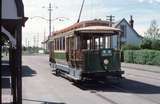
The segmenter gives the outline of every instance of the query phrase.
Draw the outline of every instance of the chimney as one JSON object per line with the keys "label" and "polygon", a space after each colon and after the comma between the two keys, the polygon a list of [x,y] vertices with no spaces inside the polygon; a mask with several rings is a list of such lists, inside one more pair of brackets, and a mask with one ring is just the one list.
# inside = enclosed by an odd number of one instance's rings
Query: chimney
{"label": "chimney", "polygon": [[129,22],[132,28],[134,28],[134,22],[132,14],[130,17],[130,21]]}

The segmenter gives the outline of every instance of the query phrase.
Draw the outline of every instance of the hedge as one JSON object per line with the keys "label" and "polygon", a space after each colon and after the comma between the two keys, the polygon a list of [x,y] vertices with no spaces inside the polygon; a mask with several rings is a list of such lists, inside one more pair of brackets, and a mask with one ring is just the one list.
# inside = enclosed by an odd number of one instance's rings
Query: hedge
{"label": "hedge", "polygon": [[160,51],[154,50],[125,50],[124,53],[124,62],[131,63],[141,64],[156,65],[160,65]]}
{"label": "hedge", "polygon": [[123,44],[121,49],[122,51],[127,50],[139,50],[140,48],[140,46],[136,45],[129,44],[125,44],[124,46]]}
{"label": "hedge", "polygon": [[55,52],[54,54],[56,59],[66,59],[66,54],[64,53],[60,53],[56,52],[58,53]]}

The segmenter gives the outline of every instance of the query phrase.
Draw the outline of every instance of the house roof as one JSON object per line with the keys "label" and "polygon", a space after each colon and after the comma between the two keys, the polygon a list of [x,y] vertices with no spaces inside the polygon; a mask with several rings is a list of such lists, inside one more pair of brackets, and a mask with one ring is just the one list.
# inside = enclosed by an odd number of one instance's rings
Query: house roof
{"label": "house roof", "polygon": [[126,22],[129,27],[133,30],[138,37],[143,38],[142,36],[138,34],[136,30],[132,27],[131,26],[124,17],[123,19],[115,23],[113,26],[116,28],[124,21]]}

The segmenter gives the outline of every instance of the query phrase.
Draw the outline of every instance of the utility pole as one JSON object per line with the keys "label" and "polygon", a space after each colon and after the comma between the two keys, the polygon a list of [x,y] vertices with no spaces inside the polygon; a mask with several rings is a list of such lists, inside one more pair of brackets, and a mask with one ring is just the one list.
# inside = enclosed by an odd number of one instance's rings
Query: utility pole
{"label": "utility pole", "polygon": [[33,38],[33,43],[34,41],[33,46],[33,51],[35,54],[36,44],[36,35],[34,35]]}
{"label": "utility pole", "polygon": [[35,49],[36,45],[36,36],[34,34],[33,39],[33,43],[34,41],[33,46]]}
{"label": "utility pole", "polygon": [[28,39],[26,37],[25,43],[25,47],[27,47],[27,45]]}
{"label": "utility pole", "polygon": [[105,20],[109,21],[109,26],[112,27],[113,20],[114,22],[115,20],[115,16],[111,15],[109,16],[105,16],[108,18]]}
{"label": "utility pole", "polygon": [[38,32],[37,39],[37,49],[39,46],[39,34]]}
{"label": "utility pole", "polygon": [[27,43],[28,45],[27,46],[29,47],[27,48],[29,53],[30,53],[30,41],[28,40]]}
{"label": "utility pole", "polygon": [[48,7],[49,15],[49,35],[48,39],[51,35],[52,24],[51,20],[52,21],[51,19],[52,15],[52,9],[53,11],[52,6],[52,5],[53,4],[49,3],[49,9]]}
{"label": "utility pole", "polygon": [[[109,27],[112,27],[113,21],[115,20],[115,16],[111,15],[109,16],[105,16],[108,18],[105,20],[109,21]],[[109,37],[107,42],[109,42],[107,44],[109,48],[112,48],[112,37],[111,36]]]}
{"label": "utility pole", "polygon": [[27,45],[29,49],[30,45],[30,41],[28,40],[27,43],[29,45]]}
{"label": "utility pole", "polygon": [[[46,41],[46,32],[44,30],[44,42]],[[44,44],[44,48],[43,46],[45,52],[46,48],[45,43]]]}

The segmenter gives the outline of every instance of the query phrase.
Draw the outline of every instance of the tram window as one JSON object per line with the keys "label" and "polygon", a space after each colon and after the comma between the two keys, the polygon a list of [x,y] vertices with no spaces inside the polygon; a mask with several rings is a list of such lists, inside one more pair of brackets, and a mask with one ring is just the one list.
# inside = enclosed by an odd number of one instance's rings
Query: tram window
{"label": "tram window", "polygon": [[60,50],[62,50],[62,38],[59,38],[60,46]]}
{"label": "tram window", "polygon": [[62,39],[63,43],[62,45],[64,47],[61,49],[65,50],[65,37],[62,38],[63,40]]}
{"label": "tram window", "polygon": [[55,39],[54,46],[55,50],[65,50],[65,37],[63,37]]}
{"label": "tram window", "polygon": [[59,37],[57,40],[57,49],[58,51],[60,47],[59,46]]}
{"label": "tram window", "polygon": [[90,49],[90,40],[87,40],[87,49]]}
{"label": "tram window", "polygon": [[56,50],[58,50],[58,40],[56,38]]}
{"label": "tram window", "polygon": [[99,41],[97,37],[95,40],[95,49],[99,49]]}
{"label": "tram window", "polygon": [[57,39],[55,39],[55,50],[57,50]]}
{"label": "tram window", "polygon": [[61,50],[61,38],[57,39],[59,40],[59,50]]}
{"label": "tram window", "polygon": [[56,39],[56,50],[58,50],[58,39]]}

